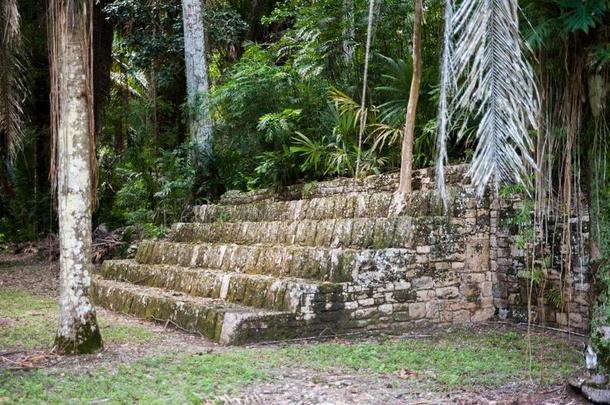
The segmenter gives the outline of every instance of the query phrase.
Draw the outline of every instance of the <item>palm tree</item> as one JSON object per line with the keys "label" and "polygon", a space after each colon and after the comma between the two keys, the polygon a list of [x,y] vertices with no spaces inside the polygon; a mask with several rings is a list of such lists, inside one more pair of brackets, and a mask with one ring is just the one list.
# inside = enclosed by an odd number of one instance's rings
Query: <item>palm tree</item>
{"label": "palm tree", "polygon": [[56,351],[64,353],[90,353],[99,350],[103,345],[96,319],[96,313],[89,297],[91,278],[91,216],[93,207],[95,154],[91,51],[93,0],[50,0],[51,115],[51,124],[54,150],[53,155],[52,175],[56,187],[60,246],[60,304],[59,325],[55,342]]}

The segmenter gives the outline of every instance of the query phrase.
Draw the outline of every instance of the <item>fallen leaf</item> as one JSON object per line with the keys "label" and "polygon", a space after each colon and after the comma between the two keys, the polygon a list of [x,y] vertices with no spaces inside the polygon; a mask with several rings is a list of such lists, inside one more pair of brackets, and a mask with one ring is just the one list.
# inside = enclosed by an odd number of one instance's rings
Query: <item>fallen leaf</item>
{"label": "fallen leaf", "polygon": [[404,379],[412,378],[417,376],[417,374],[415,371],[408,369],[405,368],[398,373],[398,377]]}

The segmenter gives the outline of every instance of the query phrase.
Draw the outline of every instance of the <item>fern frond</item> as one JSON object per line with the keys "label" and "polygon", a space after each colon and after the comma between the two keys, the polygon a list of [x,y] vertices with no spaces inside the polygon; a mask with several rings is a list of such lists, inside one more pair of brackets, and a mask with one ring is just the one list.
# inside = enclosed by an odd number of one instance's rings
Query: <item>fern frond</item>
{"label": "fern frond", "polygon": [[[535,163],[531,155],[533,145],[528,133],[529,128],[535,128],[539,102],[532,68],[522,52],[528,49],[519,35],[517,0],[464,0],[456,11],[453,21],[456,40],[453,64],[457,77],[462,78],[455,101],[455,107],[467,111],[471,117],[480,119],[476,134],[478,144],[468,174],[480,197],[487,186],[492,181],[497,189],[502,182],[528,182],[527,173],[528,168],[535,168]],[[464,127],[459,134],[464,135]]]}
{"label": "fern frond", "polygon": [[561,17],[564,27],[564,31],[571,33],[572,32],[582,31],[587,34],[590,29],[595,27],[602,22],[604,17],[608,11],[609,7],[607,0],[558,0],[558,4],[562,11]]}

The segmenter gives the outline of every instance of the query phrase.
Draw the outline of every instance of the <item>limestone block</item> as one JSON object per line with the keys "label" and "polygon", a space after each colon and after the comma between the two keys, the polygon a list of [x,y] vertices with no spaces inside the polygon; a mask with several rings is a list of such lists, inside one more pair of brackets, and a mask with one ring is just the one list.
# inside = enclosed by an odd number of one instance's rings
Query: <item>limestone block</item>
{"label": "limestone block", "polygon": [[455,324],[466,324],[471,322],[470,311],[466,310],[459,310],[453,312],[452,322]]}
{"label": "limestone block", "polygon": [[409,318],[412,319],[421,319],[425,317],[426,315],[426,304],[424,303],[413,303],[409,305]]}
{"label": "limestone block", "polygon": [[421,277],[413,279],[411,283],[412,283],[413,287],[420,290],[423,289],[429,289],[433,288],[434,282],[432,278],[428,276],[423,276],[425,277]]}
{"label": "limestone block", "polygon": [[436,296],[441,299],[450,299],[457,298],[460,294],[459,289],[456,287],[444,287],[440,288],[436,288]]}
{"label": "limestone block", "polygon": [[393,305],[391,304],[383,304],[378,307],[379,312],[385,314],[392,314],[393,312]]}

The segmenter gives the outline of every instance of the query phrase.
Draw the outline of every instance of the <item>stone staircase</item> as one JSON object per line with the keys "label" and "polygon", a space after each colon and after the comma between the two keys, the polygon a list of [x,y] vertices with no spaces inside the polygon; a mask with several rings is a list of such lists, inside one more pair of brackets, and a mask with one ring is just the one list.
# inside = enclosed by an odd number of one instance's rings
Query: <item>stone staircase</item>
{"label": "stone staircase", "polygon": [[98,304],[113,310],[160,321],[171,321],[180,327],[225,344],[231,344],[325,334],[360,328],[400,328],[426,323],[465,323],[489,319],[494,314],[489,263],[489,210],[478,204],[471,190],[464,185],[464,167],[448,168],[450,206],[447,214],[443,214],[442,205],[434,193],[433,173],[429,170],[416,171],[414,179],[414,190],[400,216],[389,216],[389,208],[397,182],[397,175],[370,176],[355,183],[350,178],[285,188],[281,191],[227,192],[218,204],[194,207],[192,222],[175,224],[166,240],[145,241],[140,243],[135,260],[106,260],[93,278],[93,297]]}

